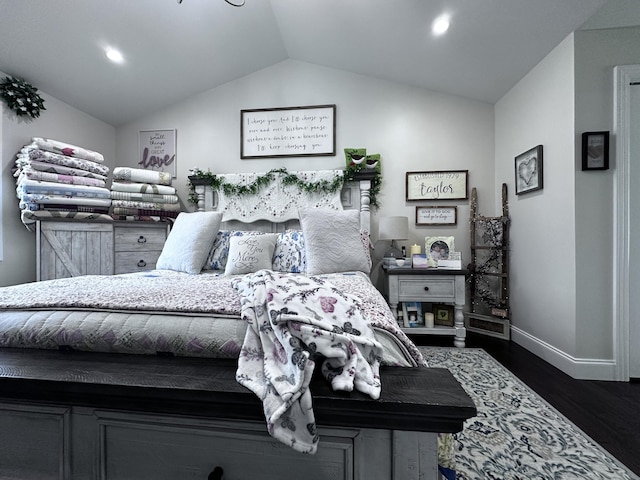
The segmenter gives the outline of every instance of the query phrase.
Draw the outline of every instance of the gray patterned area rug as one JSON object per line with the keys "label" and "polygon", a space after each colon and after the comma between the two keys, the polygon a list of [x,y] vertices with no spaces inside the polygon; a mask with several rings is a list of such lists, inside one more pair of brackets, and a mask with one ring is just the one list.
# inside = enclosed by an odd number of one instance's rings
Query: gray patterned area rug
{"label": "gray patterned area rug", "polygon": [[458,480],[498,479],[503,480],[545,479],[582,480],[640,479],[549,404],[482,349],[463,349],[439,347],[419,347],[431,367],[447,367],[459,381],[476,404],[478,415],[466,421],[463,431],[455,435],[455,465]]}

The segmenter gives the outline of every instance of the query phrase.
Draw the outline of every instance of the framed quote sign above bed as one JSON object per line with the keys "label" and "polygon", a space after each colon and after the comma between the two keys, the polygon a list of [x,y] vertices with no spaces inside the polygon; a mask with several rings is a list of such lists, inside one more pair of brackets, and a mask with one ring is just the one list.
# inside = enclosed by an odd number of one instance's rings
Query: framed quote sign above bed
{"label": "framed quote sign above bed", "polygon": [[291,156],[325,156],[335,155],[336,105],[316,105],[295,107],[241,110],[241,159],[284,157]]}

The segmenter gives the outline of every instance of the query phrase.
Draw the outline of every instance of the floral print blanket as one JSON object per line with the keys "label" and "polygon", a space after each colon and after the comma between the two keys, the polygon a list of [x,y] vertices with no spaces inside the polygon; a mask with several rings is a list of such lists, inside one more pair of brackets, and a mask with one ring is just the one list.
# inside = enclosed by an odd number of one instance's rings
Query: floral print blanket
{"label": "floral print blanket", "polygon": [[249,323],[238,362],[237,381],[254,392],[262,401],[270,435],[301,453],[316,453],[319,439],[316,428],[309,385],[315,366],[315,359],[322,358],[321,371],[334,390],[351,391],[355,388],[375,399],[379,398],[381,387],[379,369],[383,349],[363,315],[359,300],[339,289],[323,278],[262,270],[236,279],[232,284],[241,294],[242,317]]}

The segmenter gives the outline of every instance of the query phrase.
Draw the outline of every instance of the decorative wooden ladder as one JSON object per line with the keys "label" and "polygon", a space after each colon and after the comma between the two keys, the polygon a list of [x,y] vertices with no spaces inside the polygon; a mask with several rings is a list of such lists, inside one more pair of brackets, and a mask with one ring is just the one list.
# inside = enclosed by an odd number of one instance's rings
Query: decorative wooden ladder
{"label": "decorative wooden ladder", "polygon": [[506,339],[510,339],[509,278],[509,217],[507,195],[507,185],[502,183],[502,216],[494,217],[487,217],[478,215],[477,206],[477,192],[475,186],[472,190],[470,209],[470,244],[471,252],[470,277],[471,309],[466,315],[466,328],[470,331]]}

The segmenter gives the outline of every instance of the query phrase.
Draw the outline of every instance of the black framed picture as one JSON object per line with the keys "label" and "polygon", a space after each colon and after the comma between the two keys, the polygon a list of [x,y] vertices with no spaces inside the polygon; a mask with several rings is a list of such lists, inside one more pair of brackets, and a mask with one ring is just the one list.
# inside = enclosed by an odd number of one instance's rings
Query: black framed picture
{"label": "black framed picture", "polygon": [[584,132],[582,135],[582,170],[607,170],[609,167],[609,131],[601,131],[599,132]]}
{"label": "black framed picture", "polygon": [[543,145],[538,145],[515,157],[515,172],[516,194],[517,195],[543,189]]}

